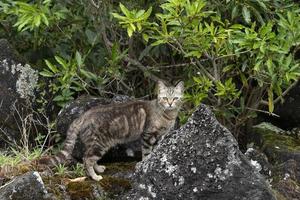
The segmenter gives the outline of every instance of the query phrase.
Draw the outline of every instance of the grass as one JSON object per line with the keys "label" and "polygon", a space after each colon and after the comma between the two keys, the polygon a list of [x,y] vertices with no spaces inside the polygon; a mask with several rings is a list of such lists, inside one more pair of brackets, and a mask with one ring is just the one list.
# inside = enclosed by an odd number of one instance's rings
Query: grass
{"label": "grass", "polygon": [[11,151],[7,152],[0,152],[0,167],[7,165],[15,166],[23,161],[31,161],[40,157],[42,153],[42,151],[38,148],[31,150],[33,151],[29,151],[26,149],[16,150],[18,149],[11,148]]}

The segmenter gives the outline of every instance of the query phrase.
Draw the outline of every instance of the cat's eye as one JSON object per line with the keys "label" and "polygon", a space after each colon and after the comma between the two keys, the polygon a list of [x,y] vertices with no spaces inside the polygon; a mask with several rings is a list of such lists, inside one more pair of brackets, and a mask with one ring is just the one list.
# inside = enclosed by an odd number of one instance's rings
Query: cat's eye
{"label": "cat's eye", "polygon": [[167,101],[169,99],[167,97],[163,97],[163,100]]}
{"label": "cat's eye", "polygon": [[174,97],[173,100],[178,100],[179,98],[178,97]]}

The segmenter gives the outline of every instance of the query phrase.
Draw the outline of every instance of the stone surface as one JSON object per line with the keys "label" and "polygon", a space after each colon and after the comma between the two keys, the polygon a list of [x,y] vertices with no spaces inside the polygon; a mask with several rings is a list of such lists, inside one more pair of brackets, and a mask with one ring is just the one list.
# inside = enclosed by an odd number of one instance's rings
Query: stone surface
{"label": "stone surface", "polygon": [[36,84],[38,77],[37,72],[34,70],[21,59],[17,52],[11,47],[7,40],[3,39],[0,39],[0,106],[0,146],[4,147],[4,143],[8,141],[13,143],[20,138],[19,129],[20,122],[27,117],[29,113],[28,108],[34,95],[34,88]]}
{"label": "stone surface", "polygon": [[284,199],[293,200],[300,199],[300,141],[295,135],[281,129],[269,123],[261,123],[261,124],[254,126],[252,136],[254,142],[257,147],[265,154],[272,165],[272,171],[270,179],[271,180],[272,188],[276,191],[276,195],[279,195],[277,199]]}
{"label": "stone surface", "polygon": [[[126,96],[119,95],[112,98],[113,99],[95,97],[89,96],[83,96],[68,104],[59,112],[57,119],[57,130],[62,136],[64,138],[69,126],[73,120],[80,116],[82,113],[95,106],[108,104],[113,103],[119,103],[129,101],[133,98]],[[126,161],[141,160],[141,144],[139,140],[125,144],[119,145],[113,148],[107,153],[106,153],[101,162],[110,162],[114,161],[115,162]],[[82,158],[82,149],[84,148],[83,144],[79,141],[77,141],[73,153],[73,157],[79,160]]]}
{"label": "stone surface", "polygon": [[271,124],[267,123],[261,123],[261,124],[254,126],[252,135],[253,141],[266,155],[269,161],[273,164],[279,164],[285,162],[290,159],[300,162],[300,140],[288,134],[284,134],[284,131]]}
{"label": "stone surface", "polygon": [[246,157],[250,160],[250,162],[260,173],[261,174],[265,176],[266,178],[271,176],[272,174],[272,166],[269,162],[267,156],[262,152],[256,149],[252,148],[248,148],[246,152],[245,153]]}
{"label": "stone surface", "polygon": [[216,200],[271,200],[275,199],[266,181],[250,163],[244,155],[240,152],[237,142],[229,131],[218,122],[210,110],[202,104],[194,113],[187,123],[180,128],[167,134],[154,150],[146,159],[138,163],[134,174],[131,179],[133,183],[133,188],[130,192],[118,198],[123,200],[125,199],[142,200],[148,199],[183,200],[187,199]]}
{"label": "stone surface", "polygon": [[273,181],[272,183],[273,187],[280,195],[289,200],[296,200],[300,199],[300,164],[294,160],[291,159],[287,161],[274,167],[273,174]]}
{"label": "stone surface", "polygon": [[38,172],[29,172],[25,174],[17,177],[0,187],[0,199],[3,200],[43,200],[45,195],[47,194],[44,184]]}

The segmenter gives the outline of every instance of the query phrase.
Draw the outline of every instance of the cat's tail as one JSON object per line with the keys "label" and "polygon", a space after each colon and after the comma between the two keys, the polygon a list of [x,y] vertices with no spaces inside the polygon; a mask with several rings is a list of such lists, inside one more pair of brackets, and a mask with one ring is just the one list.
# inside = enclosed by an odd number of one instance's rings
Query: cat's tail
{"label": "cat's tail", "polygon": [[72,154],[77,138],[79,135],[83,120],[81,119],[83,118],[77,118],[77,119],[73,121],[69,128],[67,132],[67,137],[63,145],[63,149],[57,154],[53,156],[45,156],[35,161],[36,164],[41,165],[47,165],[48,167],[52,167],[60,165],[60,164],[69,165],[73,160]]}

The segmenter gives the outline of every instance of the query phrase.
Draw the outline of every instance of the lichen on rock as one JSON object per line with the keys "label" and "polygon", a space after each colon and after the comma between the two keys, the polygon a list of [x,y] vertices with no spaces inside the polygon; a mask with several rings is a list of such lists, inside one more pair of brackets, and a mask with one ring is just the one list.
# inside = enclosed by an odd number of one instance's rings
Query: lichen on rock
{"label": "lichen on rock", "polygon": [[38,77],[38,72],[35,70],[28,64],[23,65],[20,63],[17,64],[12,61],[8,62],[7,59],[3,59],[5,60],[0,61],[0,67],[6,70],[2,70],[2,73],[10,73],[13,75],[17,75],[16,86],[16,91],[20,96],[21,98],[28,99],[32,97],[34,97],[34,91],[37,86],[39,75]]}

